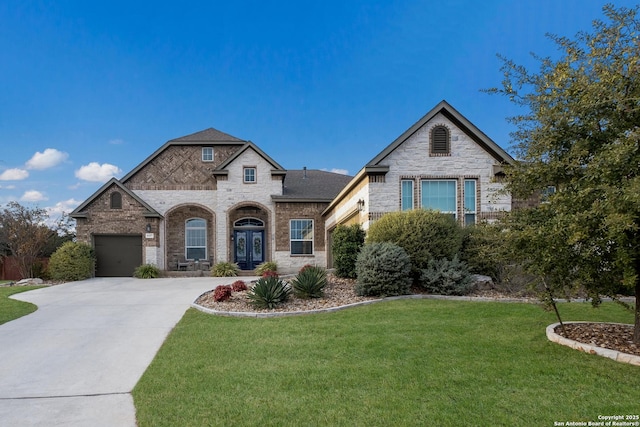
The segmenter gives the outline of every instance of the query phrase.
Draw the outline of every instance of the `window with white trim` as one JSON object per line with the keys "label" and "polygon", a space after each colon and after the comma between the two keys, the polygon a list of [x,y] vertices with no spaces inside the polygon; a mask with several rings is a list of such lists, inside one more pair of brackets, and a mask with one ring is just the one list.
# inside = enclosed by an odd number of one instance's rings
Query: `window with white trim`
{"label": "window with white trim", "polygon": [[425,209],[431,209],[440,211],[441,213],[452,214],[456,219],[457,203],[457,180],[433,179],[421,180],[421,207]]}
{"label": "window with white trim", "polygon": [[313,254],[314,226],[312,219],[294,219],[290,221],[290,253],[293,255],[309,255]]}
{"label": "window with white trim", "polygon": [[207,259],[207,247],[206,240],[207,233],[206,224],[206,220],[199,218],[193,218],[186,221],[185,226],[185,258],[194,260]]}
{"label": "window with white trim", "polygon": [[414,180],[401,180],[401,210],[405,211],[406,210],[410,210],[414,208]]}
{"label": "window with white trim", "polygon": [[214,156],[213,147],[203,147],[202,150],[202,161],[205,162],[211,162],[214,160]]}
{"label": "window with white trim", "polygon": [[476,223],[476,214],[477,210],[476,197],[476,180],[470,179],[464,180],[464,225],[472,225]]}
{"label": "window with white trim", "polygon": [[254,167],[244,167],[243,172],[243,177],[244,175],[243,182],[246,183],[256,183],[257,181],[256,168]]}

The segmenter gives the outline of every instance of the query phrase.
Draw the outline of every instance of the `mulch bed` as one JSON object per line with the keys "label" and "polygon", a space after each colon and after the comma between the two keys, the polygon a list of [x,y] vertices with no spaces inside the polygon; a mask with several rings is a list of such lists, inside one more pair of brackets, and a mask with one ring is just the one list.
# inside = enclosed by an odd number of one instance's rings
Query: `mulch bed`
{"label": "mulch bed", "polygon": [[618,351],[629,354],[640,356],[640,346],[633,343],[633,326],[629,325],[606,323],[572,323],[564,325],[564,329],[559,326],[555,328],[555,333],[564,337],[570,339],[586,344]]}

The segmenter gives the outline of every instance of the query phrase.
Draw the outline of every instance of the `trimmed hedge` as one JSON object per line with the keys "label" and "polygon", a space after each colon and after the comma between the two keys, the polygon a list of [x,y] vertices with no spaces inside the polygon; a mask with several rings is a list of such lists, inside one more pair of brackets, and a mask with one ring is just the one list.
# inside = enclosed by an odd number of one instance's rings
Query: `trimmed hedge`
{"label": "trimmed hedge", "polygon": [[331,247],[336,276],[346,278],[356,278],[356,266],[357,257],[364,243],[366,234],[359,224],[354,224],[349,226],[338,225],[332,234],[332,247]]}
{"label": "trimmed hedge", "polygon": [[451,215],[443,214],[438,211],[419,209],[409,211],[388,213],[372,224],[368,231],[366,243],[379,242],[391,242],[403,248],[411,259],[413,279],[417,282],[421,274],[421,270],[427,267],[430,260],[446,258],[451,259],[459,252],[462,242],[462,227]]}
{"label": "trimmed hedge", "polygon": [[84,280],[93,276],[95,268],[95,255],[92,247],[84,243],[74,242],[68,241],[59,247],[51,256],[48,266],[48,271],[50,276],[53,280],[70,281]]}

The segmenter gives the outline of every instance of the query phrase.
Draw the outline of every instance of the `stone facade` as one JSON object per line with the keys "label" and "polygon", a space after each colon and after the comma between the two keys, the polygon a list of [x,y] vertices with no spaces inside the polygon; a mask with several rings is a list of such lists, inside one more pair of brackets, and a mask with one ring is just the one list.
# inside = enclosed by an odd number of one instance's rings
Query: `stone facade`
{"label": "stone facade", "polygon": [[[501,165],[514,160],[449,105],[443,101],[380,153],[353,178],[319,171],[287,171],[254,144],[211,129],[169,141],[120,180],[113,178],[71,214],[77,221],[78,240],[92,243],[96,235],[137,235],[142,237],[143,249],[142,260],[165,269],[176,269],[178,261],[186,256],[188,239],[185,225],[189,219],[204,219],[205,231],[199,228],[197,251],[206,246],[206,258],[212,262],[234,261],[239,245],[234,240],[235,235],[262,237],[263,251],[260,259],[276,261],[282,273],[294,272],[306,264],[325,266],[331,263],[329,243],[332,230],[339,224],[360,223],[366,231],[371,223],[386,213],[401,210],[401,184],[403,180],[413,181],[413,208],[420,208],[422,181],[431,179],[451,180],[456,183],[456,213],[460,221],[464,219],[465,180],[475,181],[476,220],[490,220],[511,209],[511,198],[502,192],[503,186],[495,173]],[[291,254],[290,222],[295,219],[313,219],[313,253],[304,255]],[[431,135],[435,126],[448,130],[447,152],[433,153]],[[120,192],[121,204],[114,207],[112,196]]]}
{"label": "stone facade", "polygon": [[[466,180],[473,181],[475,185],[475,221],[494,220],[512,209],[511,196],[505,192],[501,177],[496,174],[503,164],[514,162],[511,157],[449,105],[443,101],[374,158],[358,173],[351,184],[346,187],[330,205],[325,214],[325,222],[328,233],[339,224],[360,223],[366,231],[371,223],[387,213],[402,210],[402,181],[413,182],[413,209],[422,208],[422,182],[429,180],[454,181],[456,190],[456,217],[463,224],[465,219],[464,190]],[[448,131],[448,153],[432,153],[432,129],[440,126]]]}

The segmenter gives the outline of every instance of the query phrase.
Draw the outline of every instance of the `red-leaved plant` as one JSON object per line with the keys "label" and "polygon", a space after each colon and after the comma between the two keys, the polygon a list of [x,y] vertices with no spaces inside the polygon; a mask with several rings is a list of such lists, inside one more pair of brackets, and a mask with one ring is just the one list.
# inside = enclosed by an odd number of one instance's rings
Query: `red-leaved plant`
{"label": "red-leaved plant", "polygon": [[231,297],[232,293],[232,287],[227,285],[222,285],[224,286],[219,286],[215,288],[214,293],[214,301],[218,302],[222,302],[227,300]]}
{"label": "red-leaved plant", "polygon": [[277,272],[268,270],[263,273],[261,277],[265,279],[272,277],[276,278],[280,277],[279,276]]}
{"label": "red-leaved plant", "polygon": [[243,291],[248,289],[247,286],[244,281],[240,280],[236,280],[231,286],[231,287],[234,292],[238,292]]}

